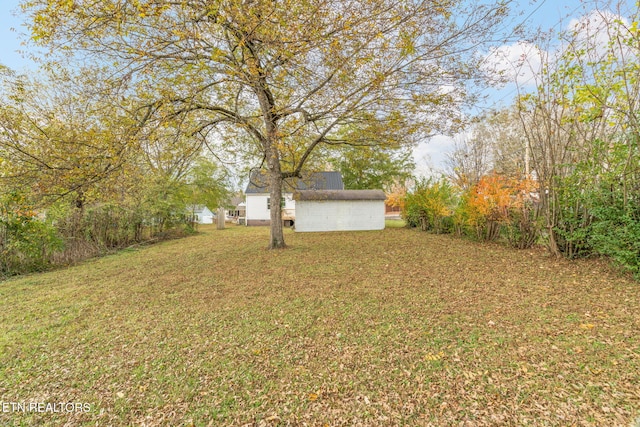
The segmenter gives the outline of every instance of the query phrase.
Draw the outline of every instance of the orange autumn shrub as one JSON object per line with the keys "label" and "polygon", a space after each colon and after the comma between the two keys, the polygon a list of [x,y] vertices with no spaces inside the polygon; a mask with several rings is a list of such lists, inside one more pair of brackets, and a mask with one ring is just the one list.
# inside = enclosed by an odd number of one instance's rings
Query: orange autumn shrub
{"label": "orange autumn shrub", "polygon": [[[533,244],[537,235],[532,219],[532,209],[534,204],[535,182],[530,179],[519,180],[496,174],[485,176],[462,197],[462,201],[457,210],[454,222],[457,226],[459,232],[466,231],[481,240],[496,240],[504,230],[510,242],[519,247]],[[521,244],[523,238],[527,243]]]}
{"label": "orange autumn shrub", "polygon": [[405,187],[399,186],[394,186],[391,191],[392,192],[387,193],[387,198],[385,202],[388,206],[397,207],[400,211],[404,210],[405,197],[407,192]]}

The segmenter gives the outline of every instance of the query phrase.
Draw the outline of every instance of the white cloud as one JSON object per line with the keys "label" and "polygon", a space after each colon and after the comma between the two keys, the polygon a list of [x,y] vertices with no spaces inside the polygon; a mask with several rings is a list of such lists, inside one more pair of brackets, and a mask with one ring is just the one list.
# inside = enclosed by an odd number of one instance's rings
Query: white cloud
{"label": "white cloud", "polygon": [[534,85],[536,81],[535,77],[541,72],[543,62],[544,52],[534,44],[526,41],[520,41],[513,44],[500,46],[492,49],[486,57],[483,68],[496,83],[515,83],[519,85]]}
{"label": "white cloud", "polygon": [[[533,43],[524,40],[511,44],[507,44],[491,49],[485,58],[483,70],[496,84],[511,87],[515,84],[525,91],[530,90],[540,82],[541,73],[546,62],[553,64],[562,53],[564,49],[556,38],[556,44],[550,43],[548,51]],[[611,12],[594,10],[583,16],[571,20],[565,30],[573,36],[573,42],[583,42],[592,49],[593,56],[604,53],[609,43],[621,30],[620,24],[628,26],[629,20]],[[456,137],[439,135],[431,138],[427,142],[422,142],[414,149],[413,153],[416,164],[416,174],[420,176],[436,176],[444,170],[446,154],[453,151]],[[443,86],[442,90],[445,94],[449,88]]]}
{"label": "white cloud", "polygon": [[[553,58],[561,53],[563,49],[555,52],[548,52],[533,43],[522,40],[515,43],[492,48],[485,58],[483,69],[495,84],[516,84],[521,87],[526,86],[534,86],[543,68],[544,61],[553,61]],[[566,29],[575,46],[582,46],[590,49],[593,56],[604,55],[610,42],[617,35],[623,33],[620,26],[629,26],[629,20],[610,11],[593,10],[587,14],[570,20]]]}
{"label": "white cloud", "polygon": [[437,135],[432,137],[427,141],[421,142],[414,148],[413,153],[414,160],[416,164],[416,175],[425,177],[434,176],[439,176],[444,170],[444,162],[446,158],[446,154],[450,152],[454,149],[454,138],[443,135]]}
{"label": "white cloud", "polygon": [[620,35],[626,36],[623,28],[629,26],[629,22],[626,18],[609,11],[594,10],[586,15],[571,20],[568,26],[568,30],[575,46],[585,48],[590,51],[591,55],[595,56],[594,60],[601,56],[606,55],[609,50],[609,46],[610,42]]}

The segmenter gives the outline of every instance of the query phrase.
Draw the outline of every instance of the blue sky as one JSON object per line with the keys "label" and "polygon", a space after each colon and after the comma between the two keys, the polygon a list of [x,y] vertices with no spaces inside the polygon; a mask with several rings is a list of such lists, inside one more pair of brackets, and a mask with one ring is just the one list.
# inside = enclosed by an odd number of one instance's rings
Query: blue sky
{"label": "blue sky", "polygon": [[[516,0],[516,6],[510,25],[521,24],[528,29],[540,28],[543,32],[552,29],[557,32],[566,29],[570,21],[585,15],[594,8],[594,1],[588,1],[585,5],[579,0]],[[3,0],[0,9],[0,63],[18,72],[24,72],[37,69],[34,63],[16,51],[24,49],[20,44],[19,33],[27,32],[23,25],[24,17],[19,15],[15,16],[12,12],[17,12],[19,0]],[[418,166],[425,170],[431,168],[440,169],[444,157],[444,153],[451,149],[452,139],[443,136],[434,138],[427,143],[421,143],[414,152]],[[477,111],[493,107],[509,105],[515,94],[515,85],[511,84],[499,90],[491,90],[486,92],[489,97],[488,102],[478,106]],[[635,8],[636,0],[625,0],[627,9]],[[601,8],[606,8],[606,0],[600,0],[595,3]]]}
{"label": "blue sky", "polygon": [[[514,18],[514,22],[524,22],[529,27],[536,27],[549,28],[555,26],[560,26],[561,21],[568,22],[567,16],[574,16],[582,10],[580,0],[517,0],[518,10],[522,11],[522,15]],[[17,51],[25,48],[20,46],[19,33],[27,31],[22,25],[25,17],[12,15],[18,8],[19,0],[2,0],[2,6],[0,6],[0,63],[18,71],[23,70],[27,67],[33,67],[32,63],[20,55]],[[634,0],[628,0],[631,5]]]}
{"label": "blue sky", "polygon": [[17,71],[22,71],[27,69],[27,67],[33,67],[31,61],[24,59],[17,51],[22,49],[18,36],[18,32],[26,32],[25,28],[21,26],[23,22],[23,17],[12,16],[12,12],[18,8],[19,0],[2,0],[2,6],[0,6],[0,63]]}

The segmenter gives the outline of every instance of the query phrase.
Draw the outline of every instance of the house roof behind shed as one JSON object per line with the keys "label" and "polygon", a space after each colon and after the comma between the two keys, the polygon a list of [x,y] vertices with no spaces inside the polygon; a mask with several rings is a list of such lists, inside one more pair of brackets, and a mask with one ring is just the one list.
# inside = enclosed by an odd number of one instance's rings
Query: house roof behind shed
{"label": "house roof behind shed", "polygon": [[386,194],[381,190],[303,190],[299,191],[296,191],[293,196],[294,200],[312,200],[316,201],[327,200],[386,200]]}
{"label": "house roof behind shed", "polygon": [[[290,178],[285,180],[283,186],[283,192],[293,192],[297,190],[342,190],[344,186],[341,173],[336,171],[327,171],[323,172],[316,172],[305,175],[301,178]],[[261,193],[269,193],[269,180],[267,174],[263,171],[255,171],[251,174],[249,183],[244,193],[250,194]]]}
{"label": "house roof behind shed", "polygon": [[230,205],[235,206],[240,206],[241,204],[244,205],[245,199],[243,196],[233,196],[230,201]]}

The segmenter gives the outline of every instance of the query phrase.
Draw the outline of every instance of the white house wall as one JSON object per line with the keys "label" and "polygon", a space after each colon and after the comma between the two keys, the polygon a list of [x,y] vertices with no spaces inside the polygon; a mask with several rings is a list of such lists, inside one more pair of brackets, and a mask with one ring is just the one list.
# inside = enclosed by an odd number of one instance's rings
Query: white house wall
{"label": "white house wall", "polygon": [[291,193],[286,193],[282,196],[285,198],[285,204],[283,209],[291,209],[295,211],[296,203],[293,199],[293,194]]}
{"label": "white house wall", "polygon": [[[246,195],[246,217],[247,225],[268,225],[270,222],[270,210],[267,208],[268,204],[269,194],[263,193],[250,193]],[[294,211],[296,205],[291,193],[286,193],[282,196],[285,197],[285,209],[293,209]]]}
{"label": "white house wall", "polygon": [[268,194],[246,194],[246,225],[268,225],[270,222],[270,212],[267,208],[267,204]]}
{"label": "white house wall", "polygon": [[296,206],[295,230],[301,232],[342,231],[369,230],[382,230],[385,226],[385,214],[384,201],[380,200],[298,200]]}

